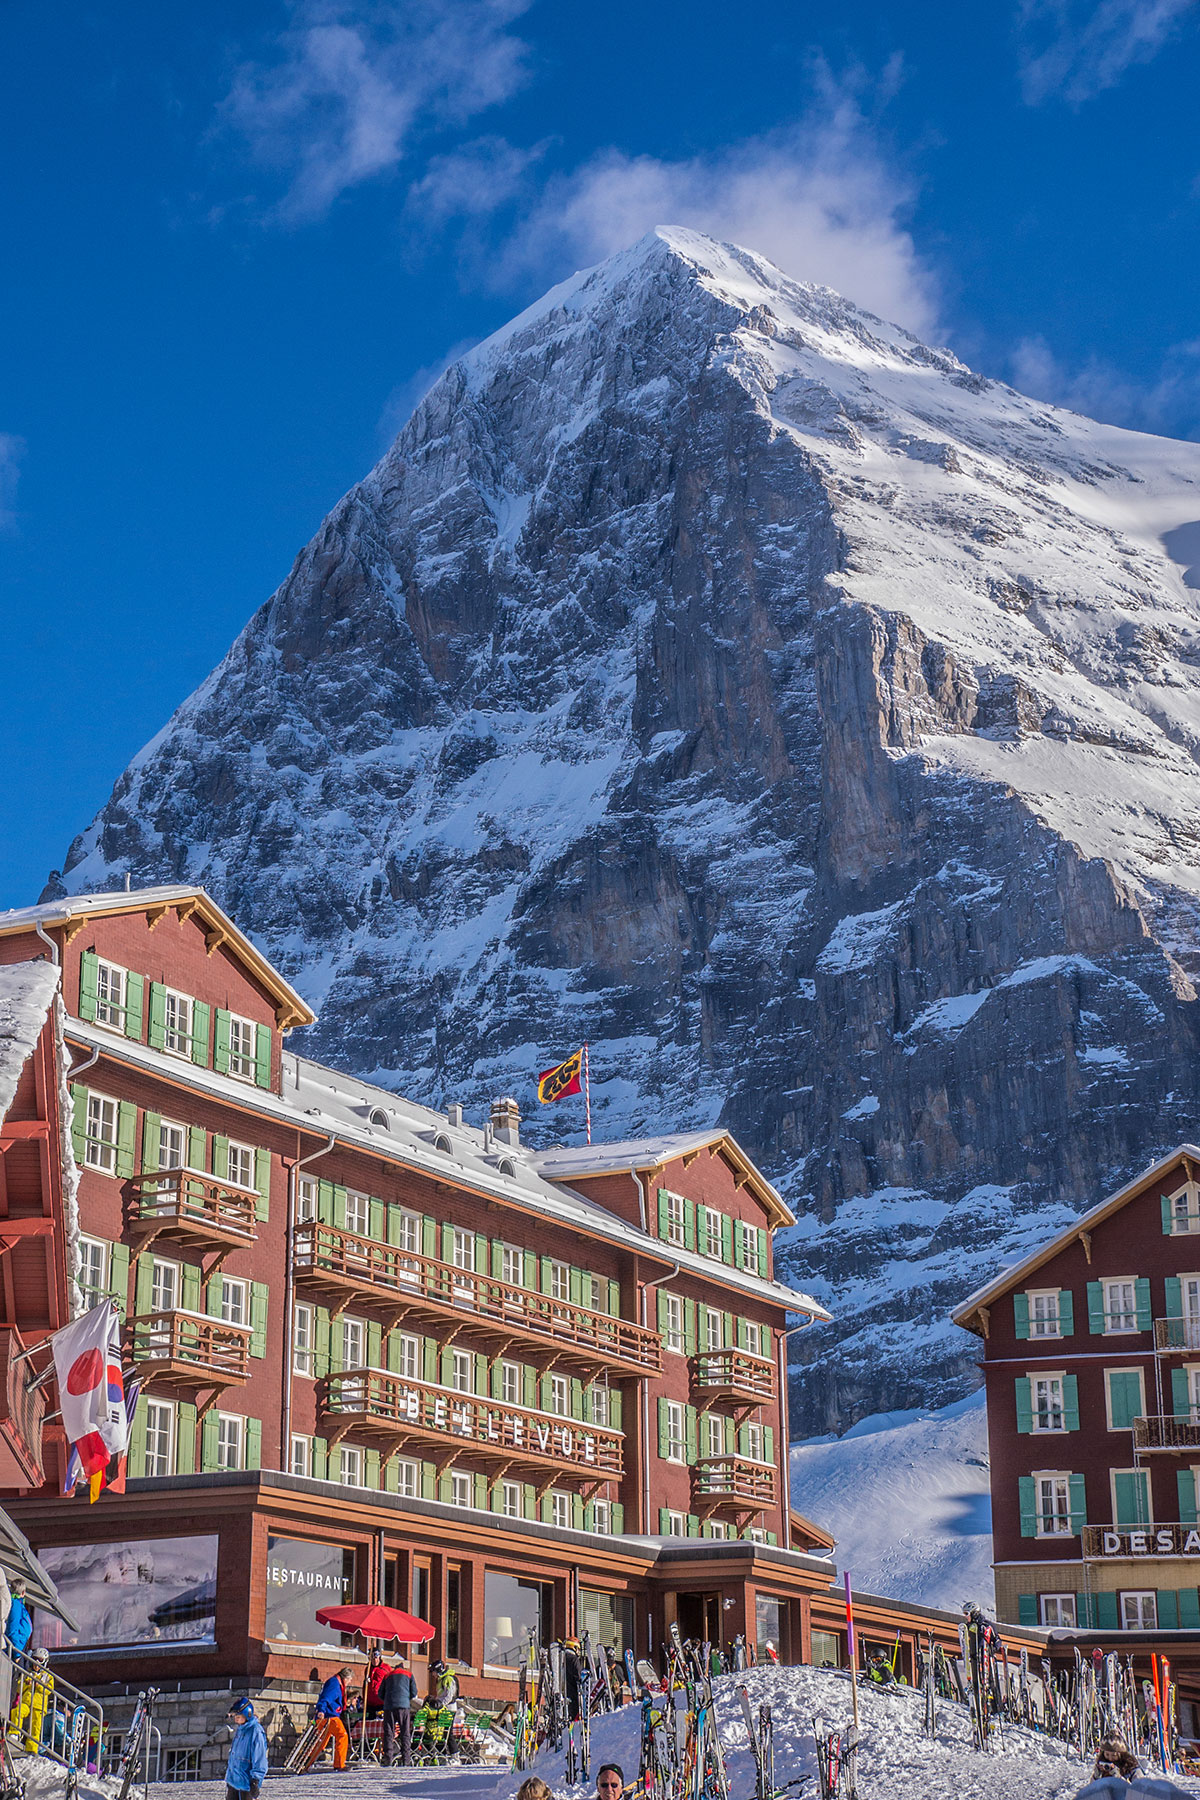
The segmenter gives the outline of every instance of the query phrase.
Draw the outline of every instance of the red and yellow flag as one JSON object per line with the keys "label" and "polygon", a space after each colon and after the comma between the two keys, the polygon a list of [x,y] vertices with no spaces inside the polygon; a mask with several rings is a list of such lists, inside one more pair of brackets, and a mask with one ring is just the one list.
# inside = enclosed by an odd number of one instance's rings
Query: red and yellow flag
{"label": "red and yellow flag", "polygon": [[540,1073],[538,1077],[538,1098],[540,1103],[549,1103],[570,1095],[583,1093],[582,1070],[583,1052],[582,1048],[559,1065]]}

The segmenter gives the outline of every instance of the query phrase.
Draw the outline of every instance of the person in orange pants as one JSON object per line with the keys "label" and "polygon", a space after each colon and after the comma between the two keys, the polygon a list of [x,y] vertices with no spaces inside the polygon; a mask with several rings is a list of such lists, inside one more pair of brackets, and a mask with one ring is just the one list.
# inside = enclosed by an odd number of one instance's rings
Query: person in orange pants
{"label": "person in orange pants", "polygon": [[326,1680],[317,1701],[316,1718],[324,1723],[311,1758],[314,1764],[332,1741],[334,1770],[345,1770],[349,1747],[349,1737],[344,1721],[346,1706],[346,1683],[353,1673],[348,1666]]}

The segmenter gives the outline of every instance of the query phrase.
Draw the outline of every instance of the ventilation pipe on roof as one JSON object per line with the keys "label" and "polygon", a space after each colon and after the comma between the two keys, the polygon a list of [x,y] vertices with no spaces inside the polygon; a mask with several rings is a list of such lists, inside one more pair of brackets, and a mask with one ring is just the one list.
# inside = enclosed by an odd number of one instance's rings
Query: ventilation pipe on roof
{"label": "ventilation pipe on roof", "polygon": [[282,1472],[291,1472],[291,1428],[294,1349],[294,1284],[296,1211],[299,1171],[334,1149],[337,1143],[336,1134],[330,1134],[324,1146],[295,1161],[288,1170],[285,1291],[284,1298],[284,1377],[281,1431],[280,1466]]}
{"label": "ventilation pipe on roof", "polygon": [[519,1145],[520,1112],[516,1100],[511,1097],[501,1097],[492,1101],[490,1112],[490,1120],[493,1138],[513,1146]]}
{"label": "ventilation pipe on roof", "polygon": [[447,1105],[446,1112],[447,1120],[452,1127],[461,1128],[463,1124],[463,1116],[464,1110],[462,1105],[457,1103]]}

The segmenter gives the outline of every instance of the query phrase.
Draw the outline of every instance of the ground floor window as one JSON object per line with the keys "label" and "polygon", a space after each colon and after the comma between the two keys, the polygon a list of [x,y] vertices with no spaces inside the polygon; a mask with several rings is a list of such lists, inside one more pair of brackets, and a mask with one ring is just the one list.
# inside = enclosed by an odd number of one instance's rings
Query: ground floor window
{"label": "ground floor window", "polygon": [[775,1597],[758,1594],[755,1603],[756,1647],[759,1661],[769,1660],[768,1647],[781,1654],[781,1630],[783,1602]]}
{"label": "ground floor window", "polygon": [[466,1637],[463,1614],[464,1572],[460,1566],[454,1565],[447,1570],[446,1584],[445,1637],[445,1655],[448,1660],[461,1660],[461,1645]]}
{"label": "ground floor window", "polygon": [[1076,1599],[1074,1593],[1041,1594],[1040,1601],[1041,1624],[1048,1627],[1074,1627],[1076,1623]]}
{"label": "ground floor window", "polygon": [[1153,1630],[1157,1628],[1157,1598],[1154,1590],[1122,1592],[1119,1596],[1121,1623],[1122,1628],[1128,1630]]}
{"label": "ground floor window", "polygon": [[301,1435],[294,1435],[291,1441],[291,1471],[293,1475],[307,1478],[311,1472],[311,1446],[308,1438]]}
{"label": "ground floor window", "polygon": [[814,1629],[811,1634],[811,1659],[814,1666],[821,1667],[840,1667],[841,1659],[841,1645],[838,1636],[834,1633]]}
{"label": "ground floor window", "polygon": [[164,1747],[161,1779],[166,1782],[179,1782],[199,1780],[201,1775],[200,1762],[200,1749],[196,1747],[170,1749]]}
{"label": "ground floor window", "polygon": [[349,1601],[353,1596],[354,1552],[339,1545],[272,1536],[268,1538],[266,1598],[266,1638],[310,1645],[330,1642],[329,1628],[316,1624],[315,1611]]}
{"label": "ground floor window", "polygon": [[53,1649],[76,1645],[133,1645],[152,1642],[214,1643],[218,1537],[214,1534],[40,1548],[38,1555],[55,1582],[66,1609],[80,1622],[75,1633],[45,1611],[37,1610],[35,1643]]}
{"label": "ground floor window", "polygon": [[[485,1662],[494,1665],[513,1667],[518,1666],[532,1633],[540,1644],[548,1642],[552,1634],[552,1584],[528,1580],[499,1570],[486,1570],[484,1580],[484,1622]],[[587,1622],[585,1593],[582,1597]]]}
{"label": "ground floor window", "polygon": [[620,1659],[627,1649],[633,1649],[634,1602],[632,1596],[582,1588],[580,1592],[581,1626],[588,1631],[594,1644],[603,1644],[613,1650]]}

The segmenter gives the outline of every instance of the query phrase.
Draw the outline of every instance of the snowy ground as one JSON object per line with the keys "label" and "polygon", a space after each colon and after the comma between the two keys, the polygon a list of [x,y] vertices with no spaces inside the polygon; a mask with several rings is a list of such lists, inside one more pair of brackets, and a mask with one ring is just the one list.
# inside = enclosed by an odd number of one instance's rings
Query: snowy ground
{"label": "snowy ground", "polygon": [[882,1414],[863,1420],[841,1438],[815,1439],[791,1448],[791,1499],[798,1512],[837,1535],[836,1562],[840,1570],[850,1570],[855,1589],[956,1611],[967,1598],[992,1606],[993,1583],[986,1417],[981,1392],[937,1412],[914,1411]]}

